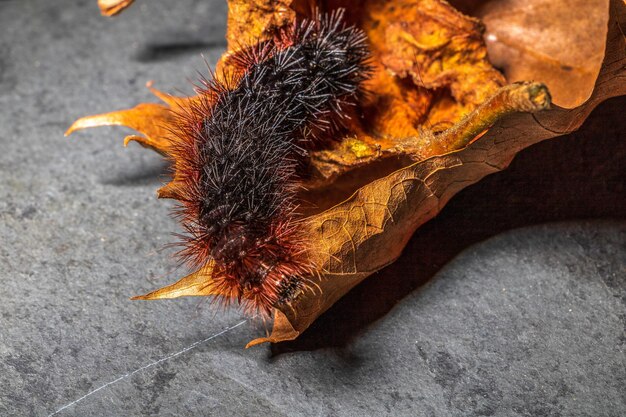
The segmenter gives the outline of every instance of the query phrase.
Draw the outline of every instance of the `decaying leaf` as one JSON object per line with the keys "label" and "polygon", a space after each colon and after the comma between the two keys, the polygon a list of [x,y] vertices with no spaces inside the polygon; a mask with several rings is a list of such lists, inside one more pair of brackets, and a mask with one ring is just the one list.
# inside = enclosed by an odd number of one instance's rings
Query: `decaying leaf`
{"label": "decaying leaf", "polygon": [[[625,93],[626,44],[621,26],[625,20],[624,4],[618,0],[611,1],[610,16],[603,0],[584,7],[586,15],[577,15],[577,31],[564,31],[562,26],[543,25],[541,36],[536,36],[535,17],[514,15],[508,28],[506,18],[511,10],[535,10],[548,7],[544,0],[527,0],[520,7],[515,0],[498,4],[510,4],[512,9],[491,7],[487,1],[481,13],[487,23],[487,38],[499,67],[504,68],[509,82],[528,76],[555,86],[557,106],[549,110],[550,95],[543,83],[525,82],[501,87],[505,80],[488,64],[479,21],[462,16],[443,1],[430,0],[385,2],[381,0],[350,2],[351,18],[367,32],[373,47],[376,70],[372,80],[370,101],[364,103],[366,118],[353,124],[351,133],[331,149],[320,150],[311,157],[312,174],[308,199],[327,209],[298,220],[311,239],[310,257],[319,270],[309,290],[301,293],[293,302],[275,309],[272,335],[254,340],[247,346],[294,339],[343,295],[368,276],[396,260],[416,228],[436,215],[456,192],[490,174],[506,168],[518,151],[542,140],[569,133],[579,127],[594,107],[602,101]],[[144,135],[126,137],[166,155],[174,139],[165,128],[172,118],[171,108],[183,108],[193,102],[194,98],[176,98],[152,89],[164,104],[142,104],[132,109],[78,119],[67,133],[87,127],[115,124],[130,126]],[[229,50],[219,65],[227,68],[229,55],[306,12],[308,3],[287,0],[277,2],[232,0],[229,4]],[[135,299],[151,299],[213,295],[211,264],[176,283]],[[595,71],[596,54],[573,69],[576,74],[568,79],[569,94],[557,75],[582,51],[602,51],[601,67]],[[578,36],[583,31],[606,34],[604,48],[588,45]],[[569,45],[560,49],[555,62],[541,59],[535,51],[548,51],[556,45]],[[368,169],[367,185],[342,180],[358,170]],[[160,197],[173,197],[176,193],[176,178],[158,192]],[[336,201],[317,198],[341,187],[342,198]],[[566,13],[571,4],[554,0],[549,9]],[[544,37],[551,40],[550,45],[537,46]],[[596,18],[608,23],[605,33]],[[526,30],[532,35],[511,37]],[[395,165],[380,163],[393,158]],[[587,88],[592,75],[594,88]],[[432,129],[443,123],[447,129]],[[531,58],[539,62],[528,65]]]}

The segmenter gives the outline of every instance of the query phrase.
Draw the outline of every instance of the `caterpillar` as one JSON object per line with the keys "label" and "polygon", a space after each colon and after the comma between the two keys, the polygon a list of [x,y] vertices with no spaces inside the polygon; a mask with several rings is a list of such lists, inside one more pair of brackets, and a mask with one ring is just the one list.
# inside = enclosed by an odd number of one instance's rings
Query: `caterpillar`
{"label": "caterpillar", "polygon": [[316,13],[312,19],[304,20],[276,32],[272,38],[235,55],[232,62],[237,71],[204,82],[199,91],[200,100],[187,110],[178,113],[173,131],[178,140],[172,152],[175,163],[175,177],[180,186],[175,214],[181,221],[184,231],[180,236],[180,257],[190,265],[201,267],[213,262],[213,283],[225,304],[237,300],[249,314],[269,314],[272,308],[291,299],[303,288],[303,280],[315,270],[306,257],[307,241],[296,220],[299,202],[296,196],[302,177],[302,167],[309,152],[329,139],[331,133],[345,124],[347,107],[354,106],[363,90],[362,84],[369,74],[369,53],[365,34],[358,28],[344,24],[344,11],[340,9],[329,14]]}

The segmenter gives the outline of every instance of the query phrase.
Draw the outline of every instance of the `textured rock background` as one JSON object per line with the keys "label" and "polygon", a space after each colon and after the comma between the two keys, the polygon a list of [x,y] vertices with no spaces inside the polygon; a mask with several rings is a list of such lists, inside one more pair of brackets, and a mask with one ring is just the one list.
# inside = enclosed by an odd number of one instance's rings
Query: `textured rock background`
{"label": "textured rock background", "polygon": [[460,193],[440,216],[418,231],[400,261],[369,279],[342,300],[297,341],[245,350],[242,345],[263,331],[261,326],[245,322],[238,312],[216,312],[208,302],[191,299],[156,302],[132,302],[127,299],[170,282],[182,274],[163,246],[178,229],[168,215],[170,204],[155,199],[155,191],[168,171],[158,156],[135,145],[122,149],[123,129],[105,128],[82,132],[67,140],[62,134],[75,118],[153,100],[142,84],[152,78],[161,89],[192,91],[185,80],[206,72],[200,52],[213,64],[224,47],[226,5],[220,0],[141,1],[115,20],[100,18],[94,1],[0,1],[0,415],[46,416],[60,409],[58,416],[222,415],[357,416],[366,415],[625,416],[626,340],[626,211],[624,171],[626,164],[624,98],[604,103],[577,134],[545,142],[521,154],[508,170]]}

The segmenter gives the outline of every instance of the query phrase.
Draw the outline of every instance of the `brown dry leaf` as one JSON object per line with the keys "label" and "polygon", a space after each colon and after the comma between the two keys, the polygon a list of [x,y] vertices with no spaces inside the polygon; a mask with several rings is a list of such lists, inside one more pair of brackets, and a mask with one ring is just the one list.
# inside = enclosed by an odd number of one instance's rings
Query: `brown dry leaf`
{"label": "brown dry leaf", "polygon": [[125,9],[129,7],[135,0],[98,0],[98,5],[101,11],[102,15],[107,16],[112,16],[116,15],[120,13]]}
{"label": "brown dry leaf", "polygon": [[174,111],[187,107],[198,99],[195,97],[181,98],[164,93],[152,87],[152,81],[145,84],[155,96],[162,100],[166,104],[142,103],[131,109],[117,111],[84,117],[75,121],[65,133],[66,137],[75,131],[87,128],[114,125],[119,125],[129,127],[143,134],[144,136],[131,135],[124,138],[124,147],[131,141],[137,142],[141,145],[166,156],[172,140],[168,127],[174,119]]}
{"label": "brown dry leaf", "polygon": [[144,295],[132,297],[131,300],[148,300],[168,298],[168,299],[186,296],[209,296],[218,294],[211,285],[211,277],[214,265],[212,261],[201,269],[190,274],[173,284],[156,290]]}
{"label": "brown dry leaf", "polygon": [[[306,292],[288,306],[275,310],[273,331],[269,337],[256,339],[247,345],[251,346],[265,342],[277,342],[294,339],[318,317],[347,292],[365,278],[396,260],[415,230],[438,213],[453,195],[487,175],[505,168],[520,150],[538,141],[536,137],[526,136],[518,139],[508,132],[506,136],[499,136],[498,140],[482,138],[461,150],[430,158],[406,167],[361,188],[347,200],[328,210],[303,221],[315,245],[311,255],[319,267],[320,275],[314,278],[314,287],[320,290],[312,295]],[[471,130],[484,128],[485,120],[517,112],[536,112],[550,107],[550,97],[544,85],[537,83],[521,83],[504,87],[466,119]]]}
{"label": "brown dry leaf", "polygon": [[170,143],[164,139],[166,137],[165,124],[160,121],[165,121],[170,120],[170,108],[162,104],[146,103],[142,103],[131,109],[113,112],[81,118],[74,122],[70,128],[65,132],[66,136],[79,129],[109,125],[120,125],[129,127],[139,132],[141,132],[146,136],[138,136],[134,135],[128,136],[124,139],[124,145],[126,146],[130,140],[136,141],[143,146],[156,151],[165,155]]}
{"label": "brown dry leaf", "polygon": [[[462,189],[488,175],[506,168],[519,151],[538,142],[576,130],[599,103],[610,98],[626,94],[626,39],[623,28],[626,23],[626,7],[617,0],[611,3],[605,54],[591,97],[579,107],[572,109],[558,107],[534,114],[532,107],[538,110],[542,107],[542,94],[538,84],[528,84],[517,87],[516,99],[503,99],[501,103],[529,104],[522,112],[513,112],[501,119],[481,137],[464,149],[439,156],[435,156],[397,171],[360,189],[346,201],[306,221],[317,241],[325,243],[325,251],[317,252],[322,271],[317,283],[321,291],[315,296],[306,295],[297,299],[287,308],[275,310],[273,330],[270,336],[253,340],[246,347],[266,342],[277,342],[295,339],[318,317],[347,292],[365,278],[393,261],[399,256],[407,241],[418,227],[436,215],[452,196]],[[499,111],[486,111],[485,114],[497,115]],[[531,100],[523,100],[526,92]],[[477,119],[482,124],[483,115]]]}
{"label": "brown dry leaf", "polygon": [[565,108],[575,108],[588,100],[592,93],[605,54],[608,20],[609,0],[568,0],[563,8],[565,2],[552,0],[509,0],[486,2],[474,13],[484,21],[487,28],[486,38],[490,57],[493,64],[503,69],[508,81],[513,82],[523,80],[540,80],[546,84],[552,93],[554,103]]}
{"label": "brown dry leaf", "polygon": [[[364,126],[356,126],[353,135],[342,141],[340,146],[313,157],[313,163],[319,160],[322,171],[335,169],[342,175],[357,166],[373,166],[379,158],[394,154],[418,161],[384,176],[388,171],[373,169],[371,173],[378,177],[332,208],[301,220],[302,227],[308,229],[312,244],[310,255],[319,269],[312,292],[304,292],[290,304],[275,310],[274,327],[271,336],[252,341],[249,345],[294,339],[335,302],[364,278],[395,260],[416,228],[437,214],[456,192],[490,174],[505,168],[519,150],[543,140],[576,130],[598,103],[611,97],[626,94],[626,85],[623,81],[626,62],[624,36],[619,25],[624,23],[624,6],[617,0],[611,2],[611,14],[603,63],[590,99],[571,111],[560,107],[536,113],[549,105],[549,95],[541,83],[516,84],[496,90],[500,82],[496,77],[476,75],[493,73],[489,66],[484,66],[484,51],[475,40],[476,21],[460,19],[454,23],[467,28],[469,32],[447,44],[450,48],[432,47],[435,52],[447,51],[437,62],[452,66],[456,58],[459,62],[458,73],[441,81],[424,60],[412,66],[406,51],[415,48],[428,56],[423,33],[410,25],[388,26],[389,30],[373,35],[408,43],[395,56],[392,49],[374,52],[378,59],[376,76],[398,87],[390,93],[395,102],[426,103],[426,120],[433,114],[456,117],[474,109],[458,123],[437,136],[422,132],[411,122],[417,134],[405,136],[394,135],[389,125],[387,135],[379,135]],[[142,132],[146,136],[130,138],[165,154],[172,139],[164,128],[172,116],[167,105],[139,105],[133,109],[79,119],[67,133],[81,128],[112,124],[124,124]],[[229,17],[230,47],[240,30],[243,39],[266,34],[270,26],[282,24],[282,17],[292,13],[281,9],[290,5],[290,1],[267,3],[262,1],[248,2],[230,0],[231,13],[243,13],[234,20]],[[151,299],[212,294],[210,270],[193,273],[174,284],[138,298]],[[363,0],[354,22],[363,24],[387,6],[380,0]],[[457,82],[454,95],[437,98],[425,83],[449,82],[446,88]],[[194,98],[180,99],[152,90],[171,107],[184,107]],[[432,0],[393,2],[398,5],[428,5],[433,10],[446,3]],[[175,181],[160,190],[160,197],[175,196]],[[474,53],[455,57],[454,52],[468,47]],[[404,122],[417,116],[401,109]],[[293,2],[292,8],[301,13],[302,3]],[[444,16],[454,20],[446,4]],[[248,18],[257,19],[260,24],[246,24]],[[510,66],[520,65],[520,61],[512,60]],[[406,96],[405,87],[415,96]],[[438,45],[438,38],[433,36],[433,45]],[[384,65],[394,67],[396,75]],[[467,39],[473,40],[475,47],[470,46]],[[574,35],[567,42],[577,42]],[[480,84],[481,79],[488,85],[483,88]],[[378,146],[385,141],[389,147]],[[567,8],[566,2],[558,3]]]}

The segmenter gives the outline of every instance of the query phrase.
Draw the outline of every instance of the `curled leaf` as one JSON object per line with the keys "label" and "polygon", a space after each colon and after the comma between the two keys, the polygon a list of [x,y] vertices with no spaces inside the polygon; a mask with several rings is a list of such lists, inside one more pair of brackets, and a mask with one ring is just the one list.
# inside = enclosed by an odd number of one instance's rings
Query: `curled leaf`
{"label": "curled leaf", "polygon": [[467,117],[464,130],[473,125],[478,129],[485,118],[497,118],[505,113],[486,133],[463,149],[419,162],[395,172],[360,189],[349,199],[319,215],[307,219],[312,234],[325,244],[326,251],[318,253],[323,271],[316,282],[321,291],[317,296],[302,296],[286,308],[275,310],[273,331],[270,336],[250,341],[248,347],[267,342],[275,343],[294,339],[344,294],[368,276],[396,259],[415,229],[436,215],[452,196],[462,189],[488,175],[506,168],[519,151],[540,141],[568,133],[578,128],[597,105],[606,99],[626,94],[626,85],[623,81],[626,71],[626,39],[621,27],[626,21],[626,9],[616,1],[611,4],[611,13],[606,41],[606,52],[591,98],[575,109],[567,109],[555,106],[550,110],[533,113],[547,106],[547,89],[539,84],[523,84],[508,88],[516,90],[513,94],[501,94],[500,104],[493,107],[483,106]]}
{"label": "curled leaf", "polygon": [[[542,140],[568,133],[578,128],[597,104],[610,97],[626,94],[626,85],[623,81],[626,60],[624,36],[620,26],[624,24],[624,6],[617,0],[611,2],[611,15],[601,14],[608,27],[602,65],[595,73],[592,93],[558,94],[560,104],[577,106],[571,109],[555,106],[549,110],[550,94],[542,82],[523,82],[501,87],[505,80],[488,63],[479,22],[461,15],[444,2],[435,0],[395,1],[361,0],[350,17],[367,32],[374,51],[375,71],[370,87],[372,94],[363,104],[366,117],[353,123],[350,133],[333,147],[315,152],[311,158],[311,178],[305,200],[315,202],[319,210],[298,221],[311,240],[309,256],[318,269],[309,291],[304,291],[290,303],[277,306],[274,312],[274,327],[270,336],[252,341],[248,346],[294,339],[343,295],[368,276],[394,261],[400,254],[414,230],[437,214],[454,194],[484,177],[507,167],[518,151]],[[177,98],[152,90],[166,104],[143,104],[132,109],[79,119],[67,132],[89,127],[116,124],[126,125],[144,134],[127,138],[167,155],[174,140],[166,126],[172,122],[171,109],[182,110],[194,103],[195,98]],[[308,11],[302,2],[285,0],[276,2],[231,0],[228,31],[229,50],[219,65],[228,71],[229,58],[239,50]],[[155,299],[214,294],[210,267],[193,273],[173,284],[135,299]],[[494,54],[508,76],[524,73],[527,61],[508,51]],[[532,66],[535,80],[558,84],[557,77],[544,66]],[[497,14],[485,12],[488,40],[491,31],[506,27],[504,20],[498,21]],[[158,192],[160,197],[177,198],[177,177]],[[531,51],[536,38],[523,36],[510,48]],[[580,45],[576,32],[564,32],[562,44]],[[570,78],[570,90],[585,90],[587,80]],[[524,19],[511,17],[522,33]],[[596,16],[600,3],[595,3],[589,18]],[[528,0],[529,4],[540,4],[540,0]]]}
{"label": "curled leaf", "polygon": [[140,132],[144,136],[130,135],[123,140],[126,147],[130,141],[134,141],[147,148],[155,151],[163,155],[167,155],[174,139],[171,133],[171,126],[174,121],[174,113],[190,106],[197,102],[197,97],[177,97],[160,91],[153,87],[152,82],[148,82],[145,86],[156,96],[166,104],[142,103],[133,108],[83,117],[75,121],[65,133],[66,137],[78,130],[95,127],[117,125],[125,126]]}
{"label": "curled leaf", "polygon": [[[481,139],[461,150],[434,157],[411,165],[362,187],[346,201],[320,214],[304,220],[314,243],[315,251],[312,255],[320,267],[320,274],[313,278],[314,284],[321,291],[313,295],[304,294],[288,306],[275,312],[273,333],[268,337],[254,340],[248,346],[266,342],[278,342],[295,338],[344,294],[368,276],[395,261],[416,229],[437,214],[454,194],[489,174],[505,168],[519,150],[535,142],[537,138],[527,137],[523,143],[517,143],[505,137],[498,141]],[[535,112],[547,109],[551,103],[546,87],[535,82],[506,86],[468,117],[467,124],[480,126],[484,120],[491,120],[516,112]]]}

